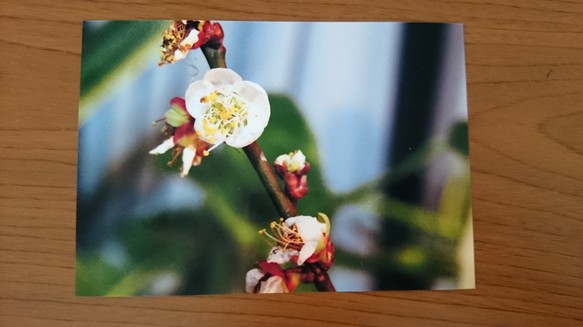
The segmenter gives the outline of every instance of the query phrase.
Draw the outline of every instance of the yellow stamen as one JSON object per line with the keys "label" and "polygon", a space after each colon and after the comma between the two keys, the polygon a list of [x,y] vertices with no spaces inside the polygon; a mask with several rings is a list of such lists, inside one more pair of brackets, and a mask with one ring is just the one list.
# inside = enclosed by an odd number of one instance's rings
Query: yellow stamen
{"label": "yellow stamen", "polygon": [[294,224],[291,228],[286,225],[283,218],[280,218],[278,222],[274,221],[270,223],[270,228],[272,231],[273,235],[269,233],[264,229],[259,231],[259,235],[263,235],[266,237],[266,241],[270,244],[275,245],[285,250],[289,247],[296,249],[299,249],[304,243],[298,231],[296,226]]}
{"label": "yellow stamen", "polygon": [[245,101],[236,93],[224,94],[216,90],[205,96],[201,97],[200,102],[205,104],[203,119],[203,131],[207,138],[218,133],[226,137],[234,134],[237,129],[247,125],[247,116],[248,114]]}

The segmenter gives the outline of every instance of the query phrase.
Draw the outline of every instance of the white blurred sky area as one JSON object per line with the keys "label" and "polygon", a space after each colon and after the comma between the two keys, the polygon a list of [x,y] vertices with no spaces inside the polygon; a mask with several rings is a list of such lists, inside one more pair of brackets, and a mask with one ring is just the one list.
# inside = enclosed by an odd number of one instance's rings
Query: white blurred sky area
{"label": "white blurred sky area", "polygon": [[[246,79],[257,83],[269,92],[287,95],[298,105],[316,138],[324,181],[333,192],[347,192],[380,176],[388,165],[391,132],[396,105],[403,30],[403,23],[305,23],[283,22],[221,22],[225,33],[224,43],[227,50],[227,65]],[[200,51],[192,51],[187,59],[171,65],[157,66],[160,48],[154,47],[143,63],[143,70],[123,73],[107,95],[90,104],[92,115],[80,126],[79,145],[79,196],[90,196],[106,173],[125,160],[131,149],[144,140],[159,132],[159,128],[151,128],[151,122],[163,116],[172,97],[184,95],[189,83],[202,77],[209,68]],[[463,46],[463,30],[461,25],[452,25],[448,32],[444,65],[441,71],[436,104],[436,119],[432,132],[436,134],[444,134],[454,122],[467,119],[465,68]],[[144,197],[131,210],[137,214],[200,204],[201,191],[187,179],[176,178],[177,173],[162,182],[164,193],[148,186],[150,179],[145,175],[137,184],[139,196]],[[345,290],[365,290],[372,284],[367,276],[354,271],[338,268],[331,273],[339,279],[346,280]],[[343,230],[337,230],[338,244],[350,248],[354,240],[342,238]],[[105,21],[87,22],[87,28],[101,28]],[[354,246],[356,251],[366,253],[373,245]],[[340,219],[356,209],[345,208],[339,211]],[[438,179],[442,168],[437,167],[431,173]],[[354,228],[348,221],[342,223],[338,223],[349,229]],[[372,218],[365,225],[364,230],[375,224]],[[429,182],[429,188],[439,186]]]}

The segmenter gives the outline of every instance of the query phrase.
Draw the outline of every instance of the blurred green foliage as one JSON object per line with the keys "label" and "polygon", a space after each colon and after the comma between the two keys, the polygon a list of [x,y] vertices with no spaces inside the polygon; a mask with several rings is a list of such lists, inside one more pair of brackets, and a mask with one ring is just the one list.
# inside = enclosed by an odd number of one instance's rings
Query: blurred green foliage
{"label": "blurred green foliage", "polygon": [[79,119],[82,123],[90,114],[87,110],[88,101],[96,100],[106,93],[116,77],[125,70],[136,69],[141,69],[140,58],[152,48],[159,44],[162,31],[168,26],[169,21],[110,21],[99,27],[92,27],[91,22],[84,22],[83,33],[80,97],[80,106]]}

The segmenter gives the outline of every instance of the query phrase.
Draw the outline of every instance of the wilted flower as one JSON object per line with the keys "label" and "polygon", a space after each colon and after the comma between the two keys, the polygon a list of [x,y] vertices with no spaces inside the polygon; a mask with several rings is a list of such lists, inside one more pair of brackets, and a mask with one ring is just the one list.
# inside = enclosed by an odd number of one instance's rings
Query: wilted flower
{"label": "wilted flower", "polygon": [[166,63],[171,63],[185,58],[190,50],[196,49],[204,45],[216,48],[221,47],[224,35],[221,25],[219,23],[202,20],[176,20],[171,25],[163,34],[162,43],[160,66]]}
{"label": "wilted flower", "polygon": [[[291,260],[296,260],[297,264],[301,265],[305,262],[313,263],[320,262],[326,269],[332,264],[334,249],[333,245],[329,237],[330,225],[328,217],[322,213],[318,213],[318,218],[309,216],[301,216],[291,217],[287,219],[280,219],[279,222],[273,222],[269,225],[274,235],[269,234],[265,229],[260,231],[260,234],[267,236],[268,240],[284,251],[290,249],[298,251],[297,258],[294,254]],[[318,221],[319,218],[325,222]]]}
{"label": "wilted flower", "polygon": [[294,268],[286,269],[282,269],[277,263],[269,263],[265,261],[262,261],[257,264],[258,268],[254,268],[248,271],[245,278],[246,286],[246,292],[251,293],[284,293],[293,292],[300,282],[301,276],[299,270]]}
{"label": "wilted flower", "polygon": [[208,71],[203,79],[190,84],[186,92],[186,106],[188,111],[195,119],[194,129],[199,137],[206,142],[215,145],[213,148],[224,142],[232,147],[241,148],[246,146],[258,139],[267,125],[270,115],[270,106],[267,94],[263,88],[253,82],[245,81],[234,71],[224,68],[216,68]]}
{"label": "wilted flower", "polygon": [[180,172],[181,177],[187,176],[191,166],[196,166],[200,164],[205,153],[209,146],[206,142],[202,141],[196,134],[194,130],[194,118],[190,116],[186,110],[185,102],[183,98],[175,97],[170,101],[171,109],[166,113],[164,118],[166,125],[165,130],[170,132],[171,136],[154,149],[148,153],[156,155],[162,154],[174,147],[173,159],[168,164],[172,166],[182,152],[182,160],[183,164]]}

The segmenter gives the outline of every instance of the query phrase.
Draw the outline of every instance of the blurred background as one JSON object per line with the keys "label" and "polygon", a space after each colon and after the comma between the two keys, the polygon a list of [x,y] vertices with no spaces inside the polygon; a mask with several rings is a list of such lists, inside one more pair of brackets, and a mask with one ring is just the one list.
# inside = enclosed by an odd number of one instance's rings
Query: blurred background
{"label": "blurred background", "polygon": [[[328,214],[332,222],[331,237],[336,246],[336,258],[329,274],[338,291],[474,288],[474,267],[468,151],[466,87],[462,24],[236,22],[223,22],[228,66],[243,77],[264,87],[269,92],[272,111],[270,122],[259,142],[270,162],[278,155],[301,148],[312,166],[308,176],[310,192],[297,206],[302,215]],[[147,153],[165,138],[153,121],[163,117],[173,96],[183,97],[188,84],[203,77],[209,66],[200,51],[192,51],[185,60],[158,68],[161,35],[171,21],[89,21],[84,23],[79,118],[79,131],[76,286],[78,295],[128,296],[133,295],[200,294],[243,292],[245,273],[270,250],[256,233],[279,217],[242,150],[220,146],[184,179],[179,178],[178,169],[165,166],[171,155],[152,156]],[[310,284],[299,291],[315,291]]]}

